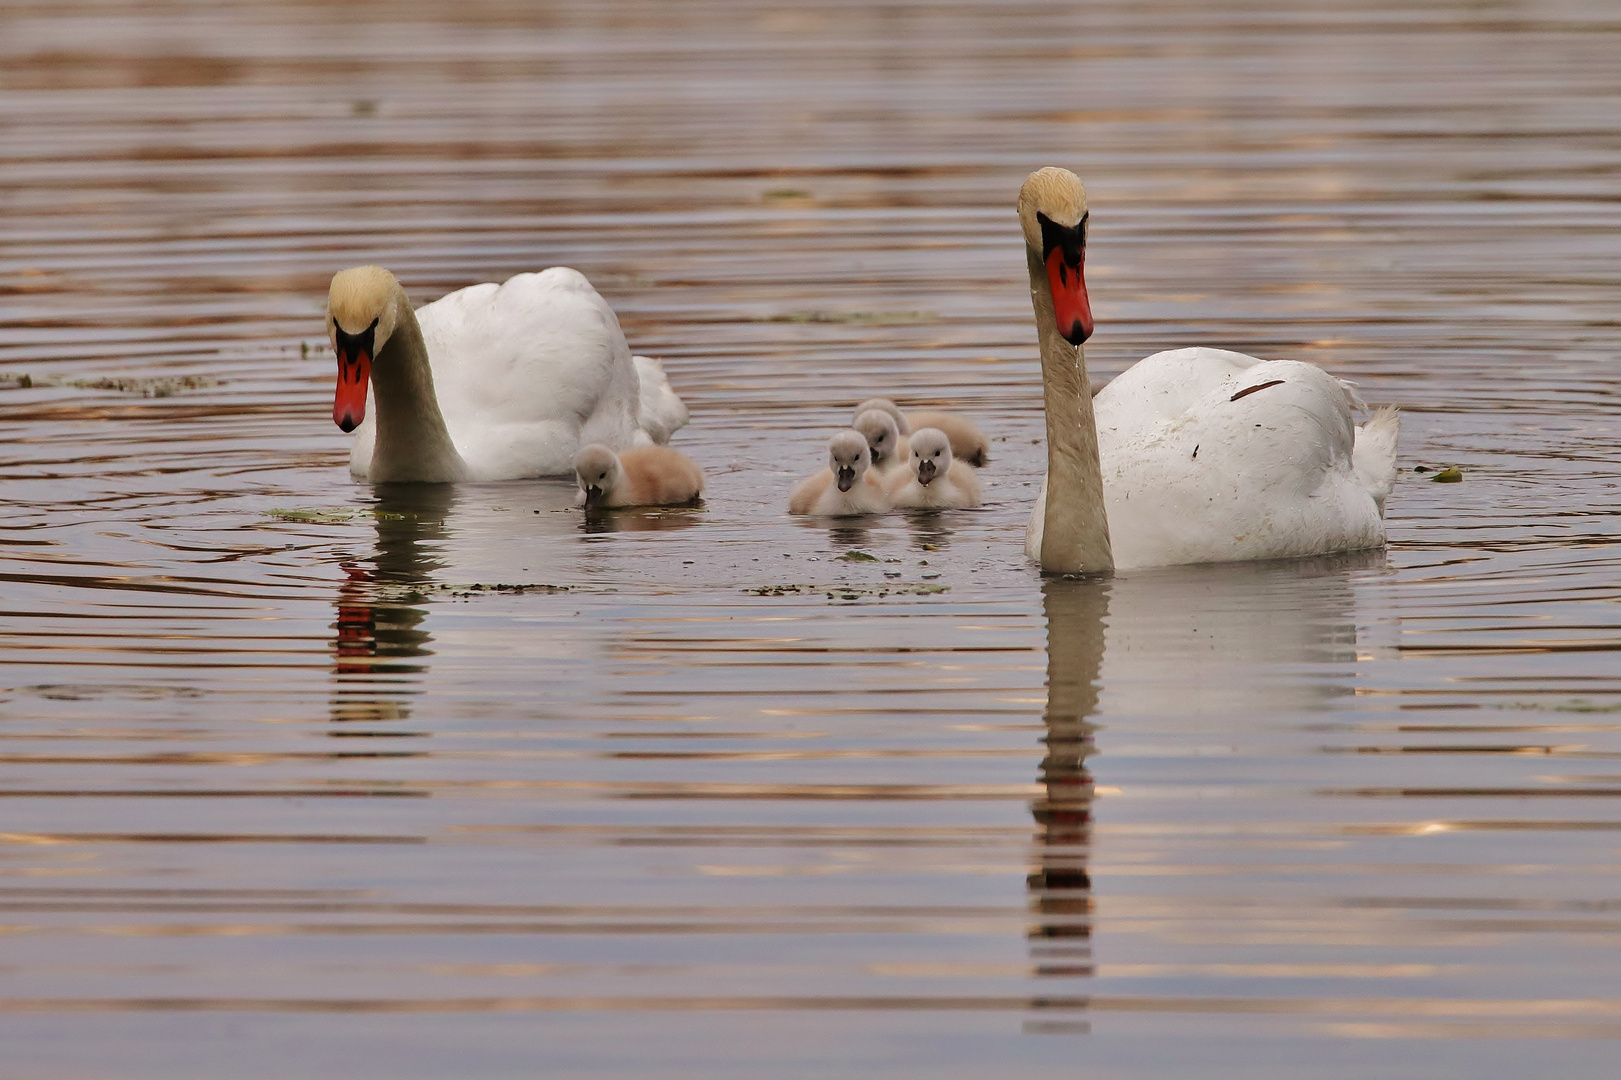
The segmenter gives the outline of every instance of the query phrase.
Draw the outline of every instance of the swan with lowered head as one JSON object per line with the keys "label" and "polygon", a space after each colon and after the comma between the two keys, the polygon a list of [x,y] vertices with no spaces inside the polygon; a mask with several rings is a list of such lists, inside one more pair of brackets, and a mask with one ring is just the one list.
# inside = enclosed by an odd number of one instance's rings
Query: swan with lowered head
{"label": "swan with lowered head", "polygon": [[979,506],[981,500],[979,480],[973,469],[954,459],[951,441],[946,433],[936,428],[915,429],[910,437],[909,468],[891,477],[887,491],[896,509],[959,509]]}
{"label": "swan with lowered head", "polygon": [[1394,481],[1399,420],[1394,409],[1379,410],[1360,428],[1353,421],[1361,402],[1351,387],[1309,363],[1269,361],[1219,349],[1187,348],[1150,355],[1116,378],[1093,399],[1081,346],[1094,328],[1083,274],[1088,212],[1083,186],[1068,170],[1045,168],[1027,178],[1018,200],[1040,346],[1048,442],[1048,472],[1027,532],[1026,554],[1050,573],[1097,573],[1119,568],[1292,557],[1381,547],[1385,540],[1383,506]]}
{"label": "swan with lowered head", "polygon": [[345,431],[356,431],[350,466],[355,478],[377,482],[485,481],[568,474],[579,446],[593,441],[621,449],[665,441],[688,417],[656,361],[631,356],[613,311],[578,271],[560,267],[458,290],[414,312],[400,283],[385,269],[367,265],[338,272],[330,287],[327,328],[339,361],[333,420]]}
{"label": "swan with lowered head", "polygon": [[902,437],[914,431],[928,427],[936,428],[945,432],[950,439],[955,459],[976,467],[983,467],[989,460],[988,439],[972,421],[958,414],[932,410],[914,410],[904,413],[895,402],[886,398],[871,398],[856,406],[857,419],[866,411],[878,410],[886,413],[894,420]]}
{"label": "swan with lowered head", "polygon": [[590,509],[641,506],[675,506],[693,503],[701,497],[705,477],[698,465],[685,455],[669,447],[655,446],[632,448],[617,454],[603,444],[591,444],[581,449],[575,460],[575,469],[581,491],[580,504]]}
{"label": "swan with lowered head", "polygon": [[829,468],[804,479],[792,491],[789,502],[789,514],[844,517],[881,513],[890,509],[890,501],[877,474],[871,467],[870,449],[864,436],[852,428],[835,434],[829,441]]}

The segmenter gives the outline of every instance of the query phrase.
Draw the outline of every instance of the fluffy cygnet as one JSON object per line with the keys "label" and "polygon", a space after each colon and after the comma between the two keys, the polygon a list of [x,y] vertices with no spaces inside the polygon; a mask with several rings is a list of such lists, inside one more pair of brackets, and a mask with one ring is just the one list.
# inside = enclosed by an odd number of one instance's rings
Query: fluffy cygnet
{"label": "fluffy cygnet", "polygon": [[907,437],[900,433],[897,423],[891,414],[880,409],[871,409],[858,414],[852,428],[860,432],[867,440],[871,456],[873,469],[886,477],[897,468],[905,468],[909,454]]}
{"label": "fluffy cygnet", "polygon": [[918,410],[903,412],[891,399],[873,397],[856,406],[856,417],[869,410],[877,410],[887,413],[895,420],[900,434],[904,436],[926,427],[932,427],[944,431],[950,440],[955,459],[980,468],[989,461],[989,447],[987,438],[972,421],[958,414],[932,410]]}
{"label": "fluffy cygnet", "polygon": [[892,476],[889,482],[889,494],[895,508],[957,509],[978,506],[980,502],[980,484],[975,471],[954,458],[951,442],[946,433],[936,428],[922,428],[913,432],[910,438],[910,468]]}
{"label": "fluffy cygnet", "polygon": [[912,429],[909,425],[906,416],[893,400],[879,397],[865,400],[856,406],[854,415],[858,418],[862,414],[870,410],[876,410],[888,414],[895,422],[901,434],[909,434]]}
{"label": "fluffy cygnet", "polygon": [[871,467],[871,454],[865,437],[858,431],[848,429],[837,433],[829,441],[829,468],[800,481],[789,497],[789,512],[796,515],[855,516],[884,512],[890,508],[890,502],[876,472]]}
{"label": "fluffy cygnet", "polygon": [[590,444],[580,450],[574,462],[581,491],[580,503],[590,509],[635,506],[670,506],[694,502],[701,496],[705,478],[699,466],[680,452],[664,446],[652,446],[628,449],[618,454],[603,444]]}

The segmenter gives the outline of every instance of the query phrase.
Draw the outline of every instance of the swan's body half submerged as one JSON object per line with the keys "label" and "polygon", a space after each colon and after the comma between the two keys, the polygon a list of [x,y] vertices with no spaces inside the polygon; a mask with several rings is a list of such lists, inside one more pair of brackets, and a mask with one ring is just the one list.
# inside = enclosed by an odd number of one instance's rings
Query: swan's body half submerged
{"label": "swan's body half submerged", "polygon": [[1029,177],[1019,199],[1041,348],[1048,427],[1049,467],[1027,533],[1026,554],[1049,572],[1078,573],[1190,563],[1294,557],[1379,547],[1386,541],[1382,508],[1395,479],[1399,420],[1394,409],[1380,410],[1362,427],[1353,422],[1361,402],[1351,387],[1313,365],[1295,361],[1266,361],[1220,349],[1190,348],[1158,353],[1135,364],[1092,398],[1081,345],[1093,328],[1082,272],[1087,220],[1085,193],[1074,174],[1049,167]]}
{"label": "swan's body half submerged", "polygon": [[482,481],[571,474],[581,445],[598,442],[615,450],[664,443],[687,419],[687,412],[655,360],[632,356],[614,313],[581,273],[559,267],[458,290],[414,312],[394,275],[378,267],[358,267],[333,277],[327,325],[340,359],[333,418],[345,430],[355,430],[350,466],[355,478],[373,481]]}

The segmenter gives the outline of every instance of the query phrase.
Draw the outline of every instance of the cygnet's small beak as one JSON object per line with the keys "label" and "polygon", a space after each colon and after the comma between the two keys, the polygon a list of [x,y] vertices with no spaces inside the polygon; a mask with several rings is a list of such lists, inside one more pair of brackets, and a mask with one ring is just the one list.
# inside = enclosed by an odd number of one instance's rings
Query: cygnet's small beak
{"label": "cygnet's small beak", "polygon": [[932,459],[925,459],[920,462],[918,469],[918,477],[920,484],[927,486],[935,478],[937,467]]}
{"label": "cygnet's small beak", "polygon": [[836,471],[836,481],[838,489],[842,492],[847,492],[852,488],[855,481],[855,468],[851,466],[841,466]]}
{"label": "cygnet's small beak", "polygon": [[603,492],[602,488],[598,485],[588,485],[583,488],[585,499],[585,506],[589,507],[593,507],[599,504],[602,498]]}

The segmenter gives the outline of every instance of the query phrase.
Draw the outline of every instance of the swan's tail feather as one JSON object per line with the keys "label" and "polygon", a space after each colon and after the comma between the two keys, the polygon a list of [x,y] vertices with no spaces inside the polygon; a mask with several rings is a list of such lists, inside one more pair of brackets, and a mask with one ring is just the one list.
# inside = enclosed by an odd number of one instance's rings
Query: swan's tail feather
{"label": "swan's tail feather", "polygon": [[1335,378],[1333,382],[1337,382],[1347,405],[1353,412],[1360,412],[1368,407],[1365,403],[1355,383],[1347,380]]}
{"label": "swan's tail feather", "polygon": [[1373,498],[1382,516],[1386,498],[1394,484],[1397,471],[1396,455],[1400,421],[1397,409],[1393,407],[1377,409],[1367,423],[1357,428],[1352,456],[1353,469],[1358,482]]}
{"label": "swan's tail feather", "polygon": [[689,423],[689,411],[671,386],[659,360],[639,355],[632,357],[640,382],[638,423],[642,430],[657,444],[667,444],[674,432]]}

